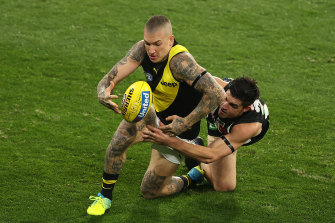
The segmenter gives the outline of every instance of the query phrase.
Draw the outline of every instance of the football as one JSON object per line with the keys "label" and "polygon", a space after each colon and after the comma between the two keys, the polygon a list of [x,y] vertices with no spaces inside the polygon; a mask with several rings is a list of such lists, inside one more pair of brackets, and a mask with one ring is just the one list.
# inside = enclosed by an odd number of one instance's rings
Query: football
{"label": "football", "polygon": [[144,81],[137,81],[128,87],[128,88],[124,94],[122,101],[121,107],[121,111],[124,118],[127,122],[131,122],[132,123],[137,122],[143,119],[150,109],[150,108],[152,101],[152,92],[150,87],[148,83]]}

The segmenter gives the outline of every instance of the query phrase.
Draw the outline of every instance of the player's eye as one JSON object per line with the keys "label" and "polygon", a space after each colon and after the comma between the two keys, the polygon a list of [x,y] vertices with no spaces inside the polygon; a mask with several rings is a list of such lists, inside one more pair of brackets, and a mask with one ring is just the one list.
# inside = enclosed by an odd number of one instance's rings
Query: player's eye
{"label": "player's eye", "polygon": [[236,109],[238,108],[238,105],[231,103],[228,104],[233,108]]}

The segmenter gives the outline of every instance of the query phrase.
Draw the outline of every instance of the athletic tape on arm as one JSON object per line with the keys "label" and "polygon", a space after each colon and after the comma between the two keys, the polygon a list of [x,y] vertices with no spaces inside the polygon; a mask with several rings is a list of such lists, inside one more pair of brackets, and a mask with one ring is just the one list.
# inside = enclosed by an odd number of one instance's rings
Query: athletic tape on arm
{"label": "athletic tape on arm", "polygon": [[221,137],[220,135],[221,140],[222,138],[223,140],[232,152],[233,154],[235,150],[234,148],[226,138],[223,134]]}
{"label": "athletic tape on arm", "polygon": [[198,76],[197,77],[192,84],[192,88],[194,88],[195,85],[202,76],[208,72],[206,70],[204,71]]}

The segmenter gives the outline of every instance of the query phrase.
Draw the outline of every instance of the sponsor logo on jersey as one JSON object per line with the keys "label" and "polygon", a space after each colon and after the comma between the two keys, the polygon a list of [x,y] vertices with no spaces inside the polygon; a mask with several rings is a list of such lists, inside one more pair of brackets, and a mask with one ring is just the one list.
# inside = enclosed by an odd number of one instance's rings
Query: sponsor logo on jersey
{"label": "sponsor logo on jersey", "polygon": [[225,129],[223,125],[219,125],[219,131],[224,135],[228,134],[228,132],[226,128]]}
{"label": "sponsor logo on jersey", "polygon": [[163,86],[170,87],[176,87],[177,85],[177,83],[169,83],[162,81],[159,83],[163,85]]}
{"label": "sponsor logo on jersey", "polygon": [[226,133],[227,135],[228,131],[227,129],[229,128],[226,127],[226,123],[221,120],[218,118],[216,121],[216,125],[218,128],[219,132],[220,132],[225,135]]}
{"label": "sponsor logo on jersey", "polygon": [[138,121],[142,119],[146,114],[149,108],[150,100],[150,91],[143,91],[142,94],[142,102],[140,111],[138,115],[135,119],[135,121]]}
{"label": "sponsor logo on jersey", "polygon": [[217,128],[214,123],[209,123],[208,128],[211,130],[217,130]]}
{"label": "sponsor logo on jersey", "polygon": [[125,115],[127,111],[129,104],[133,95],[134,89],[135,88],[131,88],[129,91],[128,95],[126,94],[125,93],[123,98],[122,105],[122,114]]}

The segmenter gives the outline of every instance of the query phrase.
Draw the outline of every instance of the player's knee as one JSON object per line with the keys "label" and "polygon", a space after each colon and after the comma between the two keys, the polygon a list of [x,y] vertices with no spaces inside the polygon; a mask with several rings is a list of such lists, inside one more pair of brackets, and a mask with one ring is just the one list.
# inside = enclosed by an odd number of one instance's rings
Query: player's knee
{"label": "player's knee", "polygon": [[141,191],[143,198],[147,199],[148,200],[153,199],[158,197],[157,194],[150,190],[144,185],[142,183],[141,187]]}
{"label": "player's knee", "polygon": [[219,183],[213,185],[215,191],[221,191],[225,192],[234,191],[236,187],[236,183],[232,183],[223,182]]}

